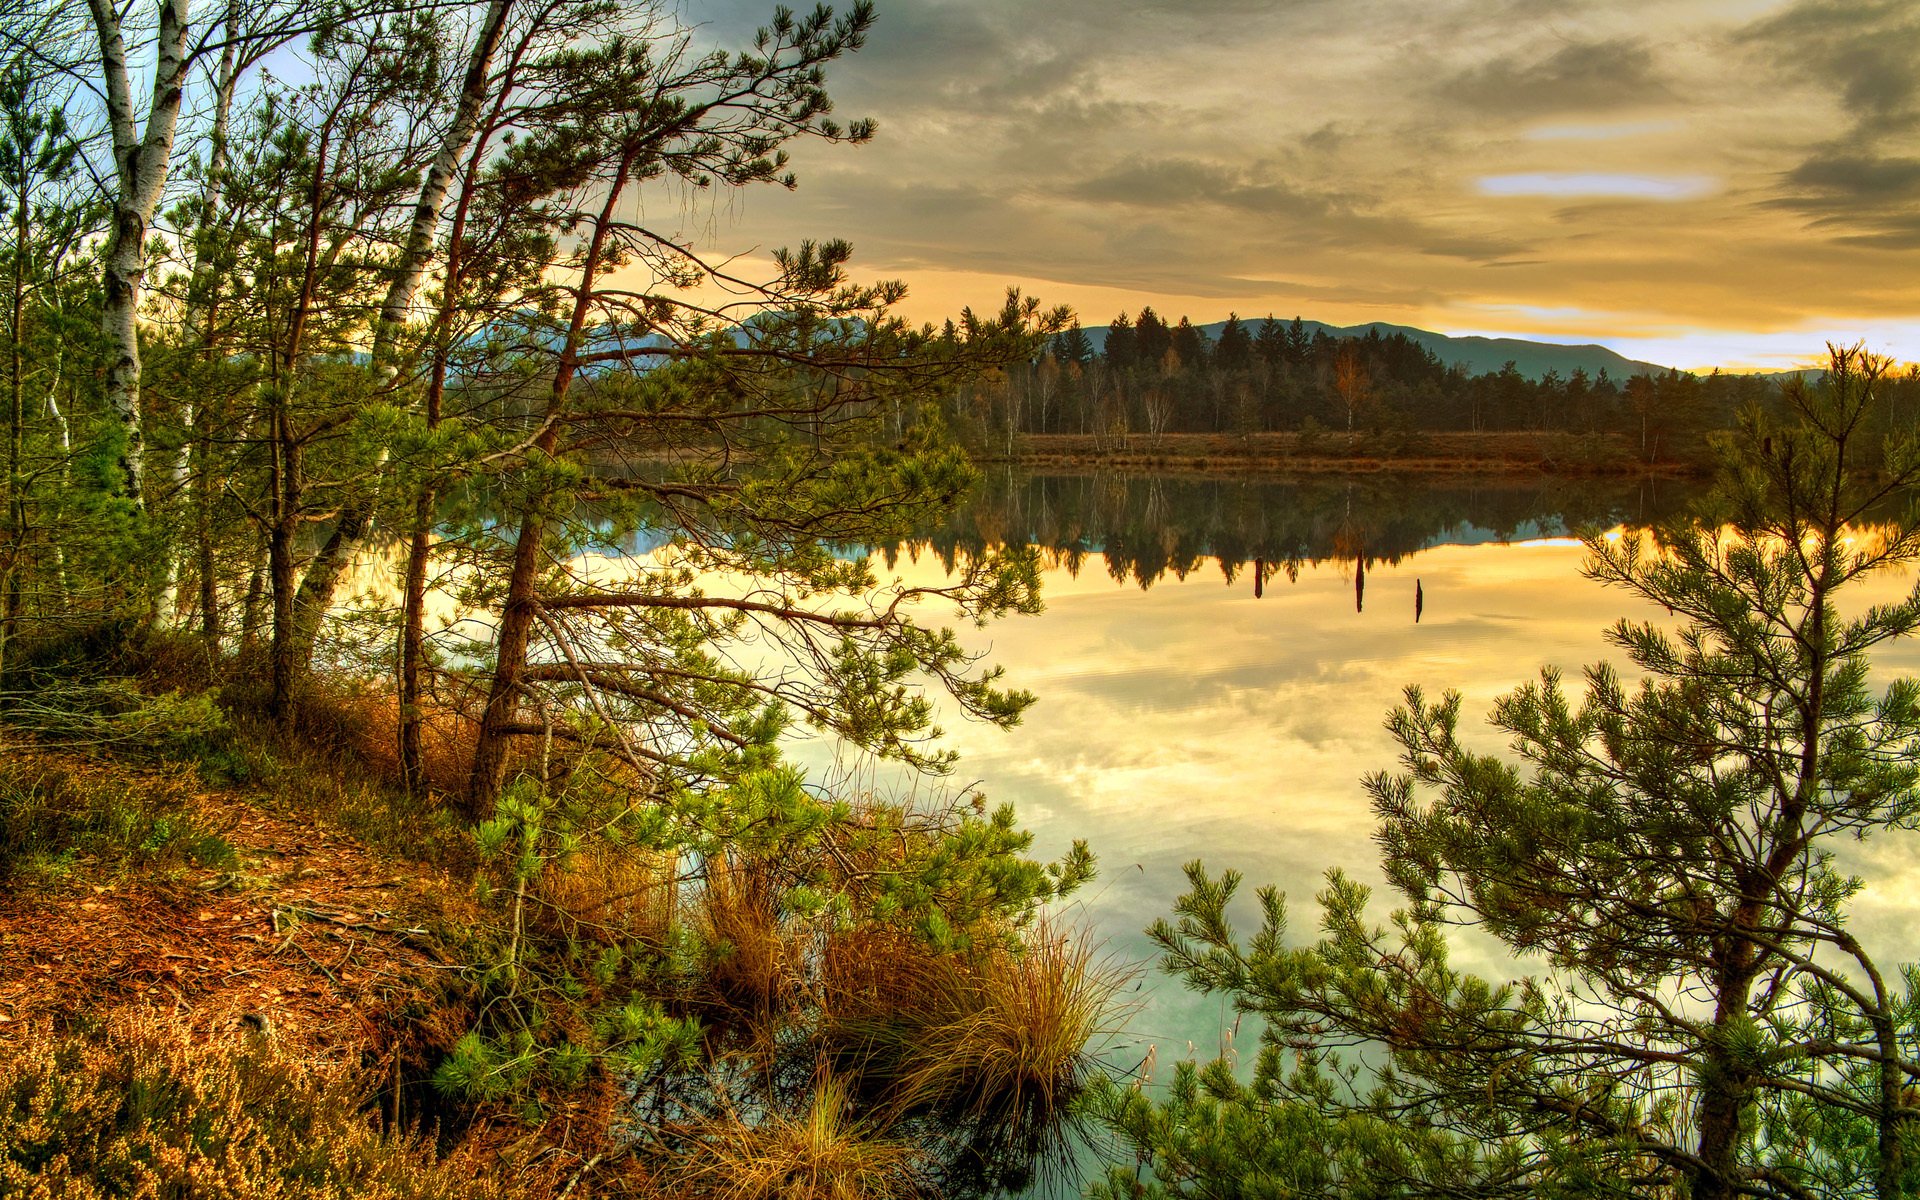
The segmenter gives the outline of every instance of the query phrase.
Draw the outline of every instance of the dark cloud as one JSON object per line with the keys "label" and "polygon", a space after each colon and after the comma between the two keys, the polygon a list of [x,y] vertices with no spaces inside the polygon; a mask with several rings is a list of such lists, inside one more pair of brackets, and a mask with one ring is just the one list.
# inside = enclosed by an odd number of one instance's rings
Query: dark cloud
{"label": "dark cloud", "polygon": [[1913,156],[1913,139],[1920,131],[1920,8],[1909,0],[1799,0],[1780,13],[1745,28],[1736,38],[1772,69],[1830,96],[1852,120],[1851,128],[1816,145],[1798,165],[1781,173],[1776,191],[1764,204],[1800,214],[1834,241],[1877,248],[1906,250],[1920,247],[1920,159]]}
{"label": "dark cloud", "polygon": [[1855,154],[1826,154],[1809,159],[1787,175],[1787,183],[1845,206],[1920,203],[1920,158],[1885,158]]}
{"label": "dark cloud", "polygon": [[1633,39],[1570,42],[1544,57],[1517,54],[1496,58],[1465,71],[1442,83],[1438,90],[1446,98],[1480,111],[1522,118],[1544,114],[1603,110],[1642,104],[1671,96],[1671,89],[1658,70],[1652,49],[1644,43]]}
{"label": "dark cloud", "polygon": [[1806,215],[1814,229],[1824,231],[1838,241],[1851,244],[1901,250],[1920,248],[1920,158],[1878,155],[1833,147],[1810,158],[1784,176],[1782,193],[1767,204]]}
{"label": "dark cloud", "polygon": [[1920,122],[1920,7],[1909,0],[1800,0],[1785,11],[1746,28],[1736,40],[1758,51],[1766,66],[1832,92],[1856,122],[1855,137],[1867,139],[1914,129]]}

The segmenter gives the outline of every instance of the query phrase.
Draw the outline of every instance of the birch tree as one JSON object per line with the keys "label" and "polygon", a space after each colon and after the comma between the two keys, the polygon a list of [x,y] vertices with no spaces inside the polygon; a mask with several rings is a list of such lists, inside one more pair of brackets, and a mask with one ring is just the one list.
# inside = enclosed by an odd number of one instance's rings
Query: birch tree
{"label": "birch tree", "polygon": [[[422,178],[402,247],[375,321],[369,357],[377,391],[391,388],[401,370],[398,345],[416,294],[434,256],[450,189],[491,98],[498,109],[511,85],[512,74],[494,72],[495,58],[507,33],[514,0],[490,0],[473,36],[455,107]],[[341,573],[364,543],[373,523],[378,488],[363,488],[345,502],[325,543],[307,567],[296,601],[295,657],[309,661],[320,622],[331,605]],[[547,4],[533,25],[544,31],[565,7]],[[457,283],[448,279],[444,285],[457,293]]]}
{"label": "birch tree", "polygon": [[188,0],[155,0],[156,30],[152,46],[154,65],[144,114],[137,108],[128,47],[121,12],[108,0],[88,0],[98,46],[98,64],[113,155],[114,190],[109,240],[103,261],[105,293],[101,325],[109,351],[106,381],[106,400],[119,426],[121,445],[118,457],[125,497],[138,508],[144,503],[145,460],[138,317],[145,273],[147,234],[165,188],[191,63],[188,42]]}

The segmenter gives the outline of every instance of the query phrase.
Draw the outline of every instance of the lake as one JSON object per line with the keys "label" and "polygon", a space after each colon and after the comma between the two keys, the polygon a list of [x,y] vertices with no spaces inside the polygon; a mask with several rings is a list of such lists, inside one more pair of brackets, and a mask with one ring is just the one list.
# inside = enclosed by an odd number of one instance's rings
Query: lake
{"label": "lake", "polygon": [[[1245,873],[1244,894],[1272,882],[1289,895],[1294,938],[1315,936],[1314,894],[1332,866],[1373,885],[1381,879],[1362,774],[1398,765],[1382,721],[1407,685],[1464,693],[1463,735],[1483,749],[1500,750],[1505,740],[1483,724],[1494,700],[1553,664],[1575,681],[1585,663],[1624,660],[1602,634],[1620,616],[1661,620],[1666,616],[1580,577],[1583,549],[1568,535],[1575,526],[1649,521],[1675,512],[1687,496],[1675,483],[1445,484],[1379,477],[1275,483],[1002,475],[948,528],[886,555],[910,582],[938,582],[958,556],[1016,538],[1044,547],[1046,612],[962,633],[965,640],[1038,698],[1020,727],[1007,732],[953,718],[942,723],[962,762],[950,786],[976,785],[993,802],[1012,801],[1048,858],[1084,837],[1100,859],[1100,877],[1068,907],[1116,959],[1146,963],[1155,953],[1143,931],[1184,889],[1183,864],[1196,858]],[[1128,1023],[1106,1052],[1115,1068],[1130,1069],[1155,1045],[1162,1080],[1176,1058],[1219,1051],[1234,1015],[1151,969],[1140,973]],[[1920,918],[1920,874],[1909,838],[1895,835],[1854,847],[1847,865],[1870,881],[1855,907],[1857,932],[1889,956],[1914,957]],[[906,787],[901,775],[852,761],[817,739],[795,749],[820,774],[860,787]],[[1462,965],[1504,977],[1523,970],[1492,943],[1463,936],[1456,949]],[[1881,673],[1920,673],[1920,646],[1903,642],[1880,654]],[[1888,599],[1911,584],[1891,577],[1861,592]],[[1375,894],[1383,919],[1395,898]]]}

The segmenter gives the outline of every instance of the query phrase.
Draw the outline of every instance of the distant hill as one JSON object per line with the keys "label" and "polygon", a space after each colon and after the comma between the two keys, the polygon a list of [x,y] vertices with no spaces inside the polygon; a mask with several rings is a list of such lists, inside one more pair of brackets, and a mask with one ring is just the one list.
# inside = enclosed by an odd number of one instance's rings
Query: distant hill
{"label": "distant hill", "polygon": [[[1343,328],[1309,320],[1301,321],[1308,332],[1325,331],[1330,337],[1365,337],[1370,330],[1377,330],[1381,336],[1398,333],[1427,349],[1448,366],[1461,365],[1471,375],[1499,372],[1511,360],[1522,375],[1537,380],[1550,370],[1566,378],[1576,369],[1583,369],[1592,377],[1604,369],[1613,379],[1622,380],[1640,374],[1665,374],[1670,368],[1657,364],[1632,360],[1598,344],[1566,345],[1508,338],[1456,337],[1410,327],[1377,322]],[[1104,349],[1107,327],[1086,328],[1085,332],[1096,349]],[[1225,321],[1199,327],[1216,342]],[[1242,321],[1250,333],[1257,332],[1263,318]]]}

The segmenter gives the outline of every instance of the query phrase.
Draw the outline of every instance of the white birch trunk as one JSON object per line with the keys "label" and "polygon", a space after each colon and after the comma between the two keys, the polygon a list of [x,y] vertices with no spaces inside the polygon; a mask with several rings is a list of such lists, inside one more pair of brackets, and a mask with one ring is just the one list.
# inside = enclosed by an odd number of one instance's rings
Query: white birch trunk
{"label": "white birch trunk", "polygon": [[[378,385],[388,383],[398,371],[396,340],[431,258],[438,228],[454,176],[478,128],[495,53],[501,43],[513,0],[491,0],[472,50],[455,114],[445,137],[425,175],[396,274],[385,297],[375,327],[371,361]],[[314,637],[346,567],[370,535],[377,487],[369,487],[345,503],[333,532],[306,570],[295,605],[301,651],[310,655]],[[387,450],[381,449],[376,469],[385,465]]]}
{"label": "white birch trunk", "polygon": [[110,0],[88,0],[97,34],[115,162],[116,187],[111,236],[105,259],[102,328],[108,347],[106,390],[109,407],[125,438],[120,463],[124,496],[144,509],[144,431],[141,404],[141,368],[138,343],[138,314],[145,267],[145,239],[165,185],[185,85],[188,0],[157,0],[158,18],[152,91],[143,135],[133,103],[127,51],[117,10]]}

